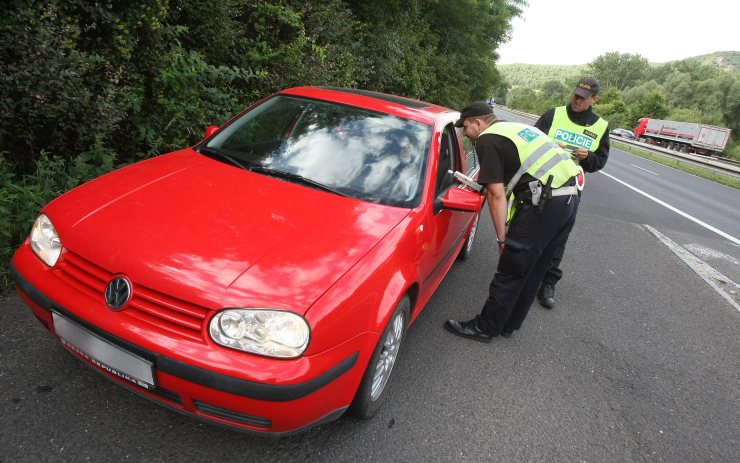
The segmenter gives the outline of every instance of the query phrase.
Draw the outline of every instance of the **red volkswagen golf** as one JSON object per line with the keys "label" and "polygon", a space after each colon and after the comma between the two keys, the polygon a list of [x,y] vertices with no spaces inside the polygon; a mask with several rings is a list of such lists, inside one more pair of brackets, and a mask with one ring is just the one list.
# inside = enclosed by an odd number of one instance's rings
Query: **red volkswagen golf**
{"label": "red volkswagen golf", "polygon": [[347,411],[360,418],[371,417],[380,404],[408,326],[415,320],[457,257],[464,258],[471,250],[483,197],[454,181],[451,170],[476,176],[475,155],[464,151],[461,137],[452,124],[460,113],[428,103],[362,90],[308,87],[285,90],[260,101],[219,128],[211,127],[201,144],[125,167],[67,192],[44,207],[25,242],[14,255],[11,271],[21,296],[45,329],[73,354],[112,380],[167,407],[218,423],[259,432],[286,434],[335,419]]}

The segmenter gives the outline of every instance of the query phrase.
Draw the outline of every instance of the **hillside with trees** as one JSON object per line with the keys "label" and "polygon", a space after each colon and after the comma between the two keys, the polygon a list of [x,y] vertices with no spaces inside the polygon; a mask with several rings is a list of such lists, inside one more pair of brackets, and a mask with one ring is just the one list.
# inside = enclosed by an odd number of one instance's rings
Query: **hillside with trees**
{"label": "hillside with trees", "polygon": [[535,114],[540,114],[552,107],[566,104],[576,83],[581,76],[588,75],[596,77],[601,85],[601,92],[593,110],[609,121],[610,128],[622,127],[632,129],[640,117],[647,117],[708,124],[732,129],[732,137],[723,155],[740,160],[740,73],[734,63],[740,60],[740,52],[721,52],[660,64],[651,64],[643,56],[610,52],[598,57],[586,65],[554,67],[547,65],[508,65],[498,66],[507,84],[497,87],[496,100],[510,107]]}
{"label": "hillside with trees", "polygon": [[[561,81],[574,77],[579,77],[588,71],[589,63],[569,65],[512,64],[497,64],[497,68],[510,88],[520,86],[532,88],[539,88],[547,82],[552,80]],[[663,63],[649,63],[651,67],[656,68],[670,64],[675,64],[685,61],[697,61],[701,64],[721,70],[731,72],[740,73],[740,51],[726,51],[722,52],[715,52],[710,54],[691,57],[680,60]]]}
{"label": "hillside with trees", "polygon": [[716,52],[711,54],[698,56],[691,58],[692,59],[698,60],[703,64],[715,67],[722,70],[740,73],[740,51],[726,51],[722,52]]}

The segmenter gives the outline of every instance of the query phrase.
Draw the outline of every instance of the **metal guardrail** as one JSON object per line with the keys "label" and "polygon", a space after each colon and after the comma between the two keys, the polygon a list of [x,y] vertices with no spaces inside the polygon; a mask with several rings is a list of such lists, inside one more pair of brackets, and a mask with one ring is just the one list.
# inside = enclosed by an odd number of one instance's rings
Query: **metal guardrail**
{"label": "metal guardrail", "polygon": [[[650,144],[631,140],[625,138],[612,136],[609,140],[635,146],[648,151],[674,158],[686,160],[699,165],[718,170],[724,173],[728,173],[734,176],[740,176],[740,163],[731,160],[727,160],[687,153],[682,153],[672,150],[667,149]],[[494,104],[493,107],[531,119],[537,120],[539,116],[512,109],[501,105]]]}
{"label": "metal guardrail", "polygon": [[717,158],[687,153],[683,153],[656,146],[646,143],[627,139],[620,137],[610,137],[610,140],[623,143],[641,148],[653,152],[670,156],[670,157],[683,159],[700,165],[714,168],[731,174],[740,175],[740,164],[736,164],[731,161],[718,160]]}

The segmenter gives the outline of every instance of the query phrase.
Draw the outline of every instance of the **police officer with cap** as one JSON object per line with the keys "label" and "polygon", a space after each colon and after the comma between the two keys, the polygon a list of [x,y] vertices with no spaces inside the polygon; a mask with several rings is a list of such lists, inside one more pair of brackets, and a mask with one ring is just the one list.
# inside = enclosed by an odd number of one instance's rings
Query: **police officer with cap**
{"label": "police officer with cap", "polygon": [[[578,161],[585,172],[595,172],[603,168],[608,160],[609,148],[608,122],[603,119],[593,112],[592,105],[596,102],[599,89],[599,82],[594,77],[583,77],[577,84],[571,96],[571,101],[568,105],[551,109],[544,113],[535,124],[538,129],[547,134],[557,142],[567,146]],[[554,307],[555,286],[563,275],[560,265],[568,238],[567,234],[562,242],[558,245],[549,268],[543,278],[538,294],[538,298],[542,306],[549,309]]]}
{"label": "police officer with cap", "polygon": [[480,314],[467,321],[448,320],[445,324],[446,329],[456,335],[487,343],[499,335],[507,337],[520,328],[536,295],[541,280],[550,263],[557,244],[570,230],[574,224],[579,201],[574,178],[580,171],[567,152],[538,129],[519,123],[498,121],[491,107],[484,102],[475,102],[462,109],[460,118],[454,126],[464,128],[464,135],[475,143],[480,166],[478,182],[484,185],[484,192],[495,229],[500,257],[487,299]]}

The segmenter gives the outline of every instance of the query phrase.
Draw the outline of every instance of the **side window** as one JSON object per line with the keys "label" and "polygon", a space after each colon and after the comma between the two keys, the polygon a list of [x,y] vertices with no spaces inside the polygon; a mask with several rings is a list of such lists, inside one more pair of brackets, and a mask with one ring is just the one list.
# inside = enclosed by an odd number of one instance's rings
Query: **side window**
{"label": "side window", "polygon": [[457,137],[457,134],[452,125],[450,124],[443,130],[440,142],[440,149],[438,161],[437,177],[435,187],[435,196],[441,194],[453,181],[451,175],[447,175],[448,170],[456,171],[460,169],[461,163],[461,159]]}
{"label": "side window", "polygon": [[463,147],[465,154],[466,161],[465,165],[466,169],[465,175],[470,175],[478,169],[478,160],[474,144],[466,137],[462,136],[462,130],[458,128],[458,136],[462,139]]}

